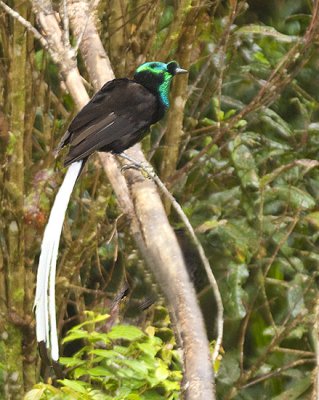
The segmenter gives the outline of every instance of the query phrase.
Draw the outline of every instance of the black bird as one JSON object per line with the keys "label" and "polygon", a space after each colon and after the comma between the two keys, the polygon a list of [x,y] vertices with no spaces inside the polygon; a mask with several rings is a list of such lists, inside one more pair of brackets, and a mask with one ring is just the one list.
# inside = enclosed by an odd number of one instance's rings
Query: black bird
{"label": "black bird", "polygon": [[69,145],[69,151],[65,160],[65,165],[69,166],[63,182],[56,196],[44,234],[38,268],[35,303],[36,311],[36,325],[37,341],[46,343],[47,348],[51,348],[51,357],[56,362],[59,357],[59,352],[56,325],[55,292],[55,276],[59,242],[66,210],[73,188],[87,158],[95,151],[111,152],[115,154],[119,154],[139,141],[144,137],[150,126],[161,119],[169,106],[169,94],[171,81],[174,75],[186,73],[176,62],[172,61],[168,63],[156,62],[147,62],[138,67],[132,80],[125,78],[112,80],[104,85],[81,111],[76,115],[62,139],[58,147],[58,151],[64,146]]}

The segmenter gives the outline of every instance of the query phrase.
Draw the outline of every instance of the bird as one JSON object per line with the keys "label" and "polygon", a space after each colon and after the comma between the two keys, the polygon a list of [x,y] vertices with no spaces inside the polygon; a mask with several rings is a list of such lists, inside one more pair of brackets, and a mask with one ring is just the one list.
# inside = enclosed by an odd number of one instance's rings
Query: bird
{"label": "bird", "polygon": [[68,145],[68,152],[63,163],[68,168],[61,186],[55,198],[43,236],[37,274],[36,290],[34,304],[36,320],[36,331],[37,341],[40,346],[44,344],[49,351],[53,362],[57,362],[59,358],[59,350],[56,323],[55,287],[56,267],[59,243],[66,211],[74,187],[83,167],[90,155],[97,151],[106,152],[125,156],[124,151],[138,142],[146,135],[151,125],[162,119],[170,105],[169,97],[171,83],[174,76],[189,72],[181,67],[176,61],[164,62],[153,61],[144,63],[138,66],[134,74],[133,79],[123,78],[114,79],[106,83],[79,112],[72,121],[57,147],[56,153]]}

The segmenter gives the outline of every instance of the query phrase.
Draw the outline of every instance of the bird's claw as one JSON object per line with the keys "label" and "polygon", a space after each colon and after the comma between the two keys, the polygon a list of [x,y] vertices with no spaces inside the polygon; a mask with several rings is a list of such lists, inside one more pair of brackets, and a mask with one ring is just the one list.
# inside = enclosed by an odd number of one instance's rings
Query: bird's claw
{"label": "bird's claw", "polygon": [[131,169],[140,170],[139,166],[135,164],[134,165],[133,163],[124,165],[121,167],[121,171],[122,173],[126,171],[127,170]]}
{"label": "bird's claw", "polygon": [[153,167],[148,164],[144,163],[129,163],[131,164],[127,164],[121,167],[121,172],[125,172],[126,170],[133,169],[140,171],[145,178],[152,179],[154,178],[155,174]]}

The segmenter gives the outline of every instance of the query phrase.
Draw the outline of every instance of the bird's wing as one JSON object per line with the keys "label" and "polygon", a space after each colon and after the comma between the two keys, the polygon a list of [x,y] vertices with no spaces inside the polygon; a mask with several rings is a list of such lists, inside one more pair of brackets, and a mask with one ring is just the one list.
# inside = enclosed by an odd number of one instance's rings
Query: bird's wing
{"label": "bird's wing", "polygon": [[[89,129],[82,132],[83,139],[75,144],[71,143],[69,152],[65,160],[65,165],[68,165],[73,162],[87,157],[95,151],[102,150],[113,151],[118,152],[118,149],[114,142],[119,142],[126,136],[146,128],[148,124],[141,121],[137,121],[135,120],[132,122],[128,119],[122,116],[115,116],[114,121],[106,125],[101,127],[102,123],[100,122],[89,127]],[[123,146],[126,148],[130,146]],[[134,131],[132,128],[134,125]]]}
{"label": "bird's wing", "polygon": [[107,149],[117,151],[116,143],[120,143],[121,139],[130,137],[147,128],[150,124],[155,122],[154,117],[157,107],[157,101],[155,96],[141,85],[133,81],[126,79],[116,79],[106,84],[77,115],[71,123],[68,130],[68,135],[64,141],[63,145],[70,143],[70,148],[69,153],[66,158],[65,163],[67,165],[74,161],[87,157],[96,150]]}
{"label": "bird's wing", "polygon": [[76,131],[82,128],[93,121],[98,117],[103,115],[108,109],[107,103],[111,101],[110,97],[114,89],[119,88],[124,88],[130,81],[125,78],[120,79],[115,79],[106,83],[90,100],[79,112],[74,118],[69,126],[68,132]]}

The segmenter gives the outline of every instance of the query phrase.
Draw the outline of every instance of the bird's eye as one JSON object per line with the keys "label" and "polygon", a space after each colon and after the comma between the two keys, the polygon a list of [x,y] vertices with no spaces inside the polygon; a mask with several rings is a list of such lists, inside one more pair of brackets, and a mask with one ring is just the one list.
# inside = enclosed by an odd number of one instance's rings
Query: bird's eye
{"label": "bird's eye", "polygon": [[157,66],[157,64],[155,63],[151,63],[150,66],[152,68],[156,68]]}
{"label": "bird's eye", "polygon": [[173,61],[172,61],[167,64],[167,70],[171,75],[175,75],[176,68],[178,68],[178,66],[177,62]]}

